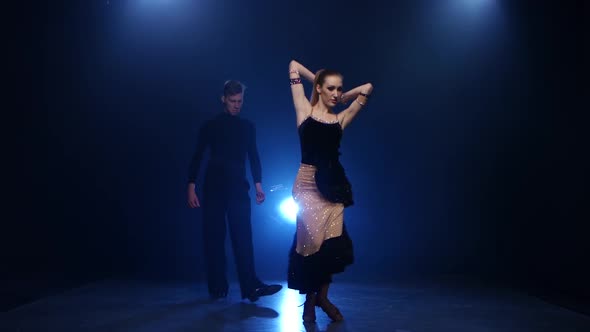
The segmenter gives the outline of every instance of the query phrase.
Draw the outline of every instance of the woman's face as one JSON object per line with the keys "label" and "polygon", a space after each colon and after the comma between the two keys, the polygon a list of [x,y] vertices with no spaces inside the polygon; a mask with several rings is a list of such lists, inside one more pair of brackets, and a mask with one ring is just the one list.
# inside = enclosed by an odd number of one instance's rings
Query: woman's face
{"label": "woman's face", "polygon": [[341,99],[341,96],[343,92],[342,77],[335,75],[325,77],[324,83],[320,88],[319,84],[316,88],[322,102],[327,106],[332,107],[336,106]]}

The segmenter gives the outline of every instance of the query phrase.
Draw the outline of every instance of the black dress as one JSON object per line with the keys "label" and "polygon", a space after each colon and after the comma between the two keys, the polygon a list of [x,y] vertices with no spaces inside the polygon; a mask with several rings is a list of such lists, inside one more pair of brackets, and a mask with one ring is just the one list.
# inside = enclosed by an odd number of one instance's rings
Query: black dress
{"label": "black dress", "polygon": [[352,242],[344,226],[343,217],[344,208],[352,204],[352,190],[338,159],[342,129],[339,123],[324,123],[310,116],[299,127],[302,161],[293,190],[293,196],[299,207],[296,234],[289,254],[288,287],[298,290],[302,293],[317,292],[322,285],[332,282],[332,274],[344,271],[345,267],[353,263],[353,251]]}

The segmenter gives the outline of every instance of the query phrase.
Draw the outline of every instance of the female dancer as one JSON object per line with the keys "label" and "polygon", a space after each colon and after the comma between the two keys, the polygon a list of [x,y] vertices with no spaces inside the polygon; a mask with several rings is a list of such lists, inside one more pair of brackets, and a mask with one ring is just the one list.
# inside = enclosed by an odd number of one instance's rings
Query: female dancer
{"label": "female dancer", "polygon": [[[372,91],[372,85],[368,83],[343,93],[342,74],[329,70],[321,70],[314,74],[302,65],[294,60],[289,64],[289,72],[292,95],[295,108],[301,147],[302,160],[293,189],[293,196],[299,207],[295,239],[289,255],[288,287],[299,290],[301,294],[307,294],[302,317],[305,322],[312,322],[316,320],[315,307],[319,307],[334,321],[344,320],[338,308],[328,300],[328,290],[333,274],[341,272],[353,261],[352,242],[345,229],[343,219],[344,208],[353,204],[351,187],[339,161],[339,148],[343,130],[347,127],[367,102]],[[310,102],[306,97],[301,81],[301,76],[314,84]],[[339,103],[346,103],[351,100],[355,100],[346,109],[336,114],[332,109]]]}

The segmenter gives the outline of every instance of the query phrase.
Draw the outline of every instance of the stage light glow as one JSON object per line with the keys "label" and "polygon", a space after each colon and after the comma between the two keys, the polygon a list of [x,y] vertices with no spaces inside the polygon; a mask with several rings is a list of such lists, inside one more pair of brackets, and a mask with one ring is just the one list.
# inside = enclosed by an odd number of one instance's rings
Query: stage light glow
{"label": "stage light glow", "polygon": [[297,215],[298,211],[298,206],[291,196],[290,197],[285,199],[280,203],[279,208],[282,217],[287,220],[294,223],[296,220]]}

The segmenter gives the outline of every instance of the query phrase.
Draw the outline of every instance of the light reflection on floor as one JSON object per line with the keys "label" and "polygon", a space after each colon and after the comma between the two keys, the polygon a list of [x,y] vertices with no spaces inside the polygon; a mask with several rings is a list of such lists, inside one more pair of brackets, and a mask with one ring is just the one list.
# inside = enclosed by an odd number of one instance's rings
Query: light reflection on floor
{"label": "light reflection on floor", "polygon": [[335,283],[330,290],[330,297],[346,317],[343,322],[332,323],[325,313],[316,308],[317,323],[304,325],[301,318],[305,297],[294,290],[288,289],[282,280],[283,290],[272,296],[266,296],[254,303],[241,298],[238,283],[231,284],[228,298],[212,302],[208,299],[207,285],[181,282],[149,282],[126,280],[112,280],[100,282],[45,298],[0,314],[0,331],[54,331],[117,332],[194,332],[198,331],[219,332],[357,332],[361,331],[408,332],[505,332],[553,331],[566,332],[590,331],[590,317],[559,307],[522,293],[501,287],[460,279],[456,280],[410,280],[379,283]]}
{"label": "light reflection on floor", "polygon": [[286,285],[282,285],[284,286],[283,290],[279,293],[280,299],[280,317],[279,315],[281,332],[297,332],[302,331],[302,320],[301,316],[302,312],[302,307],[299,307],[305,300],[303,295],[300,295],[298,291],[292,289],[288,289]]}

